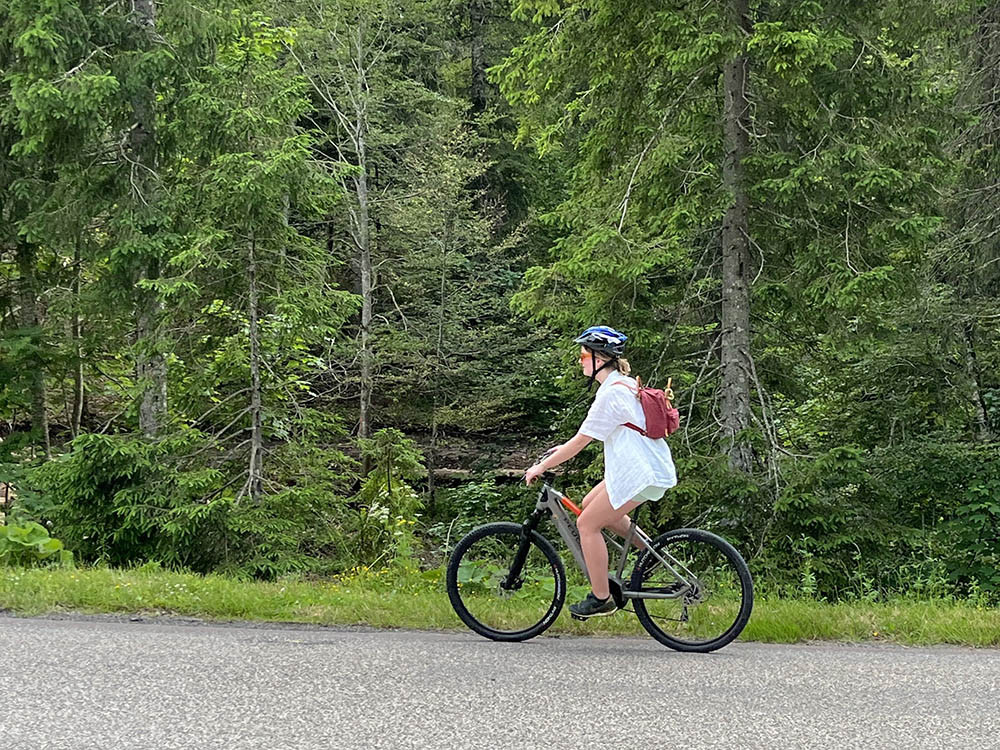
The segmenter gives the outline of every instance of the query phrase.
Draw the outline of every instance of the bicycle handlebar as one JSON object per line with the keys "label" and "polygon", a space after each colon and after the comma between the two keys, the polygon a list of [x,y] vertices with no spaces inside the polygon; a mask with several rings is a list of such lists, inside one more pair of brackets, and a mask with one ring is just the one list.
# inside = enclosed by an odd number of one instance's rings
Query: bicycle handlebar
{"label": "bicycle handlebar", "polygon": [[[535,464],[538,464],[557,450],[558,450],[558,446],[549,449],[535,459]],[[553,469],[547,469],[543,474],[549,474]]]}

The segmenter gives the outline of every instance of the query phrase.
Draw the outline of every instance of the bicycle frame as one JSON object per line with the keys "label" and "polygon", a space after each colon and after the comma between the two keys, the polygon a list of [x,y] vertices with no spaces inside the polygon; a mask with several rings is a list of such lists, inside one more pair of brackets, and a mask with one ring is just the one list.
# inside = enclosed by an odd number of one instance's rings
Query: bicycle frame
{"label": "bicycle frame", "polygon": [[[697,578],[682,564],[667,553],[661,554],[652,548],[652,539],[638,528],[635,520],[631,519],[629,532],[625,539],[624,544],[620,544],[605,531],[602,532],[607,542],[620,552],[614,574],[609,575],[613,593],[618,600],[635,598],[650,599],[675,599],[685,595],[694,588],[693,580],[697,583]],[[569,514],[579,515],[581,511],[567,496],[547,484],[543,484],[534,511],[524,525],[526,531],[535,530],[546,513],[550,513],[556,528],[580,569],[589,577],[580,542],[576,524]],[[668,569],[683,585],[676,590],[666,593],[630,591],[624,584],[622,578],[629,547],[635,535],[645,543],[650,554]],[[506,584],[514,586],[528,551],[527,533],[516,557]],[[679,567],[685,574],[677,571]]]}

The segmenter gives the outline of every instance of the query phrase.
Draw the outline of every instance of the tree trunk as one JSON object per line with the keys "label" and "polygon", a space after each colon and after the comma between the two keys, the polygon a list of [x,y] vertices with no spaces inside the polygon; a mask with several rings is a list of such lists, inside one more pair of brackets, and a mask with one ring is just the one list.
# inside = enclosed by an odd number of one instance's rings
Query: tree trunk
{"label": "tree trunk", "polygon": [[432,411],[431,434],[430,443],[427,458],[428,484],[428,506],[427,510],[428,514],[433,514],[435,509],[436,489],[436,479],[435,474],[437,470],[437,444],[439,427],[438,422],[438,397],[436,392],[433,397]]}
{"label": "tree trunk", "polygon": [[[371,328],[373,304],[373,272],[372,257],[368,225],[369,216],[367,186],[364,172],[363,139],[362,140],[360,159],[362,172],[356,180],[358,201],[358,211],[362,308],[361,317],[361,366],[360,375],[359,438],[370,438],[370,412],[373,387],[373,358],[371,336]],[[370,460],[367,456],[364,460],[363,473],[367,476],[371,468]]]}
{"label": "tree trunk", "polygon": [[971,398],[975,411],[976,437],[981,442],[990,442],[995,438],[989,418],[986,404],[983,396],[981,383],[982,379],[978,360],[974,344],[975,332],[973,322],[968,322],[964,327],[963,332],[966,348],[966,366],[971,388]]}
{"label": "tree trunk", "polygon": [[[286,191],[282,196],[282,208],[283,224],[286,232],[290,224],[290,219],[291,199],[290,194]],[[279,264],[282,269],[287,267],[288,254],[284,239],[279,248]],[[275,282],[275,296],[279,298],[282,294],[282,274],[278,274]],[[296,124],[290,123],[290,130],[294,130]]]}
{"label": "tree trunk", "polygon": [[485,37],[488,0],[469,0],[470,40],[471,73],[470,90],[470,99],[473,115],[479,114],[486,110],[488,99],[488,84],[486,74],[487,63],[485,56]]}
{"label": "tree trunk", "polygon": [[74,252],[73,307],[71,325],[71,333],[75,360],[74,365],[74,379],[73,396],[70,428],[72,437],[76,438],[80,433],[85,397],[85,387],[83,365],[82,342],[82,326],[80,312],[80,293],[82,269],[81,244],[81,239],[78,235],[75,245]]}
{"label": "tree trunk", "polygon": [[[723,182],[732,199],[722,225],[722,275],[721,344],[722,388],[721,399],[723,435],[728,444],[730,468],[749,474],[753,464],[753,451],[743,431],[750,425],[750,384],[751,378],[749,320],[750,304],[748,279],[750,274],[748,204],[743,163],[749,152],[749,110],[747,94],[747,55],[742,51],[724,65],[724,143]],[[733,8],[740,30],[749,35],[748,0],[733,0]]]}
{"label": "tree trunk", "polygon": [[976,57],[975,62],[977,74],[980,78],[979,89],[985,123],[980,124],[981,136],[989,143],[995,145],[1000,139],[1000,132],[990,127],[997,120],[1000,113],[1000,102],[997,97],[1000,87],[1000,31],[1000,4],[992,3],[983,9],[978,20],[975,42]]}
{"label": "tree trunk", "polygon": [[387,493],[390,498],[391,503],[392,490],[391,479],[392,481],[392,476],[391,472],[393,467],[393,452],[390,445],[386,453],[386,469],[387,489]]}
{"label": "tree trunk", "polygon": [[51,458],[51,449],[47,411],[45,368],[41,352],[42,341],[41,320],[36,265],[36,249],[34,245],[20,241],[17,246],[17,262],[20,279],[21,314],[21,325],[30,337],[33,352],[29,360],[31,368],[29,383],[31,405],[32,441],[40,444],[47,458]]}
{"label": "tree trunk", "polygon": [[965,323],[958,323],[965,346],[965,364],[974,411],[973,426],[977,440],[984,442],[995,441],[1000,424],[992,424],[983,391],[983,374],[976,350],[976,320],[979,315],[989,315],[996,312],[995,302],[1000,291],[1000,268],[995,261],[1000,254],[1000,203],[995,185],[1000,159],[997,154],[1000,143],[1000,4],[991,3],[982,8],[977,19],[971,57],[972,71],[966,96],[968,114],[973,116],[974,124],[970,132],[962,134],[972,150],[964,193],[968,196],[961,202],[956,221],[958,229],[967,237],[969,265],[965,268],[956,264],[954,274],[949,267],[945,272],[945,281],[956,288],[965,314]]}
{"label": "tree trunk", "polygon": [[[156,291],[137,289],[137,352],[136,372],[141,391],[139,411],[139,426],[144,435],[151,438],[158,432],[165,418],[167,402],[166,363],[161,340],[161,322],[163,307]],[[129,134],[133,162],[131,179],[136,193],[134,197],[139,230],[149,235],[155,231],[147,219],[156,202],[157,149],[155,127],[155,89],[151,82],[137,90],[132,99],[135,122]],[[140,52],[149,52],[155,45],[156,9],[155,0],[131,0],[131,23],[138,29]],[[138,271],[138,281],[159,279],[159,265],[155,251],[151,250]]]}
{"label": "tree trunk", "polygon": [[248,476],[248,490],[251,500],[255,505],[260,503],[262,491],[262,403],[260,365],[259,318],[259,293],[257,279],[257,264],[255,238],[251,233],[248,245],[249,251],[249,328],[250,350],[251,402],[251,419],[252,423],[251,442]]}
{"label": "tree trunk", "polygon": [[[165,418],[167,399],[166,363],[160,338],[160,325],[163,309],[162,303],[154,291],[139,291],[140,296],[137,325],[137,378],[142,389],[139,410],[139,427],[144,436],[152,438],[159,432]],[[152,279],[158,278],[158,262],[151,260],[145,278]]]}
{"label": "tree trunk", "polygon": [[[371,346],[371,327],[373,304],[373,272],[371,239],[369,227],[370,216],[367,177],[367,160],[366,147],[367,133],[366,100],[367,82],[365,78],[365,64],[363,30],[360,23],[357,29],[357,60],[355,86],[355,132],[354,136],[359,172],[354,179],[357,204],[357,212],[355,224],[355,239],[359,252],[362,306],[361,323],[359,438],[368,438],[370,434],[370,412],[373,387],[373,358]],[[366,477],[371,469],[371,459],[366,456],[363,460],[362,471]]]}
{"label": "tree trunk", "polygon": [[[439,429],[438,417],[439,397],[439,390],[434,388],[431,419],[432,423],[431,438],[428,454],[428,476],[429,512],[433,512],[436,488],[435,475],[437,459],[437,444]],[[442,367],[444,324],[445,318],[447,287],[447,238],[442,247],[440,278],[440,292],[438,318],[438,324],[435,360],[438,367]]]}

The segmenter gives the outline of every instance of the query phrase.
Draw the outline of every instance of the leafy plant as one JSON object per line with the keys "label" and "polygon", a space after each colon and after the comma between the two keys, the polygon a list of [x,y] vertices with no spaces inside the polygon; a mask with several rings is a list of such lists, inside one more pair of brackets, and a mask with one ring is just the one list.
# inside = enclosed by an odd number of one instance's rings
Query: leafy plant
{"label": "leafy plant", "polygon": [[73,441],[71,451],[37,469],[30,477],[40,493],[54,503],[49,515],[55,528],[85,560],[102,560],[122,566],[153,559],[172,565],[206,571],[221,561],[225,551],[223,532],[224,518],[231,498],[221,492],[224,477],[220,469],[202,466],[189,467],[184,456],[205,446],[199,433],[189,430],[161,442],[150,442],[136,437],[84,434]]}
{"label": "leafy plant", "polygon": [[950,577],[957,583],[1000,598],[1000,478],[973,481],[964,494],[966,502],[957,509],[955,518],[949,525],[949,529],[954,538],[957,550],[956,558],[949,567]]}
{"label": "leafy plant", "polygon": [[73,565],[73,553],[67,550],[59,539],[50,537],[48,530],[43,526],[35,522],[29,522],[22,525],[0,525],[0,563],[28,566],[44,562],[55,561],[63,565]]}
{"label": "leafy plant", "polygon": [[419,496],[407,482],[426,476],[423,457],[415,442],[396,429],[381,429],[372,438],[358,440],[363,455],[372,460],[375,467],[365,480],[356,500],[359,505],[358,524],[359,550],[373,562],[384,557],[387,549],[392,552],[392,560],[405,567],[412,566],[415,549],[413,530],[422,505]]}

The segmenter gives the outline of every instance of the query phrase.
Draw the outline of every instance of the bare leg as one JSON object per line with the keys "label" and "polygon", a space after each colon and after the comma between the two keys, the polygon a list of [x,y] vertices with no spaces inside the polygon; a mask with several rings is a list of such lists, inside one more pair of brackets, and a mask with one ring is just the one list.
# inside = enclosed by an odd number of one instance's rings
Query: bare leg
{"label": "bare leg", "polygon": [[[605,527],[611,530],[624,539],[628,534],[631,522],[627,515],[623,515],[613,523]],[[586,509],[593,499],[602,493],[607,497],[605,481],[602,481],[598,484],[582,499],[581,508]],[[636,531],[632,538],[632,545],[638,549],[646,549],[647,545],[643,542],[639,536],[641,528],[637,527]]]}
{"label": "bare leg", "polygon": [[642,503],[630,501],[617,510],[612,508],[606,489],[602,483],[594,488],[594,497],[588,496],[587,504],[577,522],[583,554],[594,595],[601,599],[606,599],[610,594],[608,582],[608,555],[607,546],[601,533],[602,529],[627,520],[627,514]]}
{"label": "bare leg", "polygon": [[[623,538],[628,536],[631,523],[627,515],[621,517],[618,522],[607,527]],[[639,535],[641,528],[637,526],[635,532],[632,537],[631,544],[638,549],[642,550],[647,548],[648,545],[643,541]]]}

